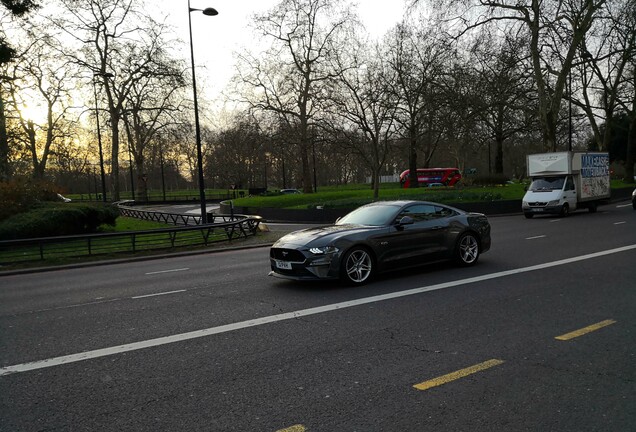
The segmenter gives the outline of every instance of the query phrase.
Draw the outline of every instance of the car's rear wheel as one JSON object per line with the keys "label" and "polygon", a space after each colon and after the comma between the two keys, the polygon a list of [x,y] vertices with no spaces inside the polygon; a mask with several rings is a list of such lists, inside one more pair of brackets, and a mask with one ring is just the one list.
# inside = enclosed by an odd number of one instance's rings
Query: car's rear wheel
{"label": "car's rear wheel", "polygon": [[347,252],[343,260],[342,272],[341,275],[344,282],[353,285],[360,285],[369,281],[373,275],[374,267],[373,259],[367,249],[360,247],[355,247]]}
{"label": "car's rear wheel", "polygon": [[474,233],[465,233],[460,238],[457,244],[455,254],[455,259],[458,264],[462,266],[469,266],[475,264],[478,260],[480,253],[479,242]]}

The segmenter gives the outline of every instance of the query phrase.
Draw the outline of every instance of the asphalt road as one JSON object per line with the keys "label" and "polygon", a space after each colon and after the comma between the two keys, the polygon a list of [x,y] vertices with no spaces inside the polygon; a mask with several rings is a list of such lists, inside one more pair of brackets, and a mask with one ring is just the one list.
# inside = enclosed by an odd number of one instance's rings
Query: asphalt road
{"label": "asphalt road", "polygon": [[298,283],[269,278],[268,248],[262,248],[0,277],[0,431],[416,431],[636,431],[636,212],[626,205],[610,205],[593,214],[581,212],[566,218],[508,216],[491,218],[494,245],[474,268],[460,269],[445,263],[384,276],[365,287],[349,288],[333,283]]}

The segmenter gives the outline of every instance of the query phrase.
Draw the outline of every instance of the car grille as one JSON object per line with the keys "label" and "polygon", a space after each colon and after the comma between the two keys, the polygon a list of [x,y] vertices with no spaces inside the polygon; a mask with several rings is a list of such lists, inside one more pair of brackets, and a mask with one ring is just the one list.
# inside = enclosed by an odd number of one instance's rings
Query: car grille
{"label": "car grille", "polygon": [[548,203],[546,202],[528,202],[528,206],[533,207],[543,207],[547,206]]}
{"label": "car grille", "polygon": [[283,261],[296,262],[305,262],[305,257],[300,251],[292,249],[274,248],[270,248],[270,257],[276,259]]}
{"label": "car grille", "polygon": [[291,270],[280,269],[272,267],[273,271],[282,275],[292,276],[294,277],[312,279],[317,277],[310,272],[304,267],[298,267]]}

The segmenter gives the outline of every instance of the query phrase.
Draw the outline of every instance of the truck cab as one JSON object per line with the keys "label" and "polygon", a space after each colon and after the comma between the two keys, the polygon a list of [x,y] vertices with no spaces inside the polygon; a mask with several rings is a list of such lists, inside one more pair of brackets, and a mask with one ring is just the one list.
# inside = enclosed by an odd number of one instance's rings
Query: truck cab
{"label": "truck cab", "polygon": [[524,214],[527,218],[531,218],[536,214],[558,214],[564,216],[577,209],[577,196],[576,185],[572,176],[568,175],[566,176],[552,176],[538,177],[534,178],[527,191],[523,199],[523,210]]}

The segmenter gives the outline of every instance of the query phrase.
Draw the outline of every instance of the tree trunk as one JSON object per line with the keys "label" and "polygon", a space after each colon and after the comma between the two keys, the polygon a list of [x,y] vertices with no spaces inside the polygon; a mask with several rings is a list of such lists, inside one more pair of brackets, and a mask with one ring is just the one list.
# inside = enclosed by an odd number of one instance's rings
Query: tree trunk
{"label": "tree trunk", "polygon": [[417,172],[417,140],[415,128],[412,126],[409,132],[409,170],[409,188],[418,188],[419,184]]}
{"label": "tree trunk", "polygon": [[136,191],[136,200],[142,202],[148,202],[147,177],[145,170],[145,161],[143,155],[139,155],[135,154],[135,165],[137,174]]}
{"label": "tree trunk", "polygon": [[372,176],[373,176],[372,180],[373,184],[373,201],[377,201],[379,197],[379,185],[380,181],[379,168],[374,166]]}
{"label": "tree trunk", "polygon": [[119,151],[119,128],[120,114],[118,109],[115,108],[110,110],[112,134],[111,135],[112,144],[111,153],[111,168],[110,185],[112,200],[115,201],[120,201],[119,171],[119,165],[118,161]]}

